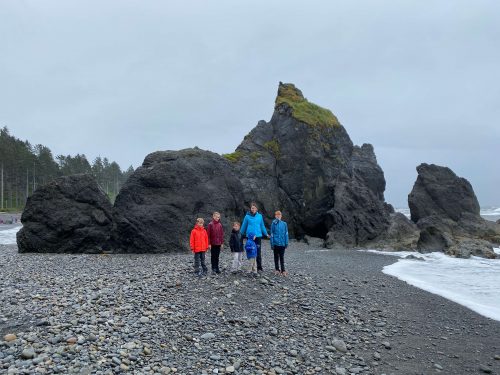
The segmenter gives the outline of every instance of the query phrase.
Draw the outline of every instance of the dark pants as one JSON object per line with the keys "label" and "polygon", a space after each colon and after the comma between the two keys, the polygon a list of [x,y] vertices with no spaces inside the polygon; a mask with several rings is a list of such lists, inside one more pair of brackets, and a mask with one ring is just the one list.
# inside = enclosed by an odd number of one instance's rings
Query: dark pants
{"label": "dark pants", "polygon": [[257,248],[257,255],[256,259],[257,263],[257,269],[258,271],[262,271],[263,270],[262,266],[261,247],[261,237],[256,237],[255,241]]}
{"label": "dark pants", "polygon": [[[275,269],[276,271],[285,272],[284,260],[285,248],[284,246],[279,246],[275,245],[274,248],[274,255]],[[280,269],[281,266],[281,271]]]}
{"label": "dark pants", "polygon": [[212,271],[219,271],[219,257],[220,253],[221,245],[211,245],[211,265]]}
{"label": "dark pants", "polygon": [[204,273],[208,272],[207,271],[207,268],[205,262],[205,253],[204,251],[202,252],[195,252],[194,255],[194,265],[195,273],[200,274],[200,263]]}

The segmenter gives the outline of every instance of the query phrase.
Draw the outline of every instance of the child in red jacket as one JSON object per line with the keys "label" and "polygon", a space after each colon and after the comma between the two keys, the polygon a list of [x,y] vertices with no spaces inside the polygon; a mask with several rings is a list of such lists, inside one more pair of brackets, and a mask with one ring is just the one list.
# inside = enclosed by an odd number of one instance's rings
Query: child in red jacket
{"label": "child in red jacket", "polygon": [[[197,218],[195,226],[191,232],[190,239],[190,247],[194,255],[194,268],[196,275],[200,277],[207,274],[207,268],[205,262],[205,254],[208,248],[208,237],[207,232],[204,227],[204,218]],[[201,263],[202,270],[200,270],[200,265]]]}

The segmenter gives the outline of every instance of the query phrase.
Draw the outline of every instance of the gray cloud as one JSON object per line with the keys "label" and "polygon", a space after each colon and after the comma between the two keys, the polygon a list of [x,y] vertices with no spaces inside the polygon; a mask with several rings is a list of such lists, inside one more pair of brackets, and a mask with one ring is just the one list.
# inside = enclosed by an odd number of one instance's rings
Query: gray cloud
{"label": "gray cloud", "polygon": [[500,169],[498,165],[500,103],[500,3],[493,1],[312,1],[190,1],[176,2],[154,1],[82,1],[78,2],[5,0],[0,8],[0,124],[8,126],[14,135],[49,146],[55,154],[84,153],[91,159],[100,154],[117,161],[124,167],[140,164],[147,153],[161,149],[178,149],[195,145],[218,152],[231,152],[258,121],[271,118],[278,81],[294,82],[310,100],[333,110],[356,143],[372,142],[387,179],[387,201],[403,206],[416,176],[415,167],[420,161],[447,165],[471,181],[482,205],[499,204]]}

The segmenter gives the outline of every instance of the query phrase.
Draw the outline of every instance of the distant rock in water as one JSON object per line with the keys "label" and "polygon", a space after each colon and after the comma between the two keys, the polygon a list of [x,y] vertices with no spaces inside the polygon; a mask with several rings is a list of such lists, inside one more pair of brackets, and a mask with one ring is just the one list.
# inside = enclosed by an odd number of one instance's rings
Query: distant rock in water
{"label": "distant rock in water", "polygon": [[90,253],[101,252],[104,245],[109,238],[112,226],[112,206],[108,198],[92,177],[88,175],[74,175],[59,178],[46,185],[40,187],[29,197],[21,218],[23,226],[17,234],[18,252]]}
{"label": "distant rock in water", "polygon": [[224,155],[231,163],[243,186],[246,205],[255,200],[269,225],[275,210],[282,210],[292,235],[300,238],[305,235],[326,238],[328,247],[344,246],[355,247],[367,244],[385,232],[390,225],[390,213],[384,201],[385,181],[383,171],[377,163],[372,145],[366,144],[361,147],[354,146],[345,129],[331,111],[309,102],[293,84],[280,83],[273,116],[269,122],[261,121],[245,138],[233,154]]}
{"label": "distant rock in water", "polygon": [[492,248],[492,243],[500,244],[500,229],[495,223],[484,220],[480,215],[479,203],[471,185],[466,179],[459,177],[449,168],[435,165],[422,164],[417,167],[418,176],[413,188],[408,197],[408,202],[411,213],[411,219],[420,227],[420,234],[417,246],[421,252],[434,251],[442,251],[458,257],[468,257],[472,255],[494,258],[496,257]]}
{"label": "distant rock in water", "polygon": [[116,252],[157,253],[189,250],[189,236],[197,217],[203,217],[207,225],[214,211],[220,212],[227,236],[230,234],[230,222],[236,219],[240,220],[244,214],[242,188],[241,184],[234,174],[227,160],[215,153],[194,148],[177,151],[159,151],[148,155],[141,166],[127,180],[116,199],[114,207],[115,228],[113,232],[111,245]]}
{"label": "distant rock in water", "polygon": [[413,188],[408,198],[408,201],[411,214],[411,220],[416,223],[422,218],[434,215],[445,217],[457,221],[466,213],[479,217],[480,209],[478,201],[471,185],[465,178],[458,177],[451,169],[431,164],[427,164],[423,163],[417,167],[418,176]]}

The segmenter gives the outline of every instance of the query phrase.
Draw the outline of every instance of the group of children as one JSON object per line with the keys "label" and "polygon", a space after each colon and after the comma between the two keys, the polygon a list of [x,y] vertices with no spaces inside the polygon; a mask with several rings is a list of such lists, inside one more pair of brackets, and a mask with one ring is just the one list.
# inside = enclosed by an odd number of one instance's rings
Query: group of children
{"label": "group of children", "polygon": [[[238,222],[233,223],[229,245],[233,255],[232,272],[236,273],[242,270],[244,251],[249,262],[249,274],[255,277],[258,272],[263,270],[261,255],[261,239],[264,235],[270,239],[271,247],[274,252],[275,273],[284,276],[288,275],[285,269],[284,258],[285,250],[288,246],[288,227],[286,222],[282,221],[282,215],[280,211],[275,211],[275,218],[271,225],[270,236],[267,232],[262,216],[258,211],[256,203],[252,203],[250,212],[246,214],[242,225]],[[190,246],[194,256],[194,269],[197,276],[205,276],[208,272],[205,262],[206,251],[210,250],[212,274],[220,274],[219,257],[224,245],[224,229],[220,221],[220,213],[214,212],[211,221],[205,230],[203,218],[197,218],[195,226],[191,232],[190,239]]]}

